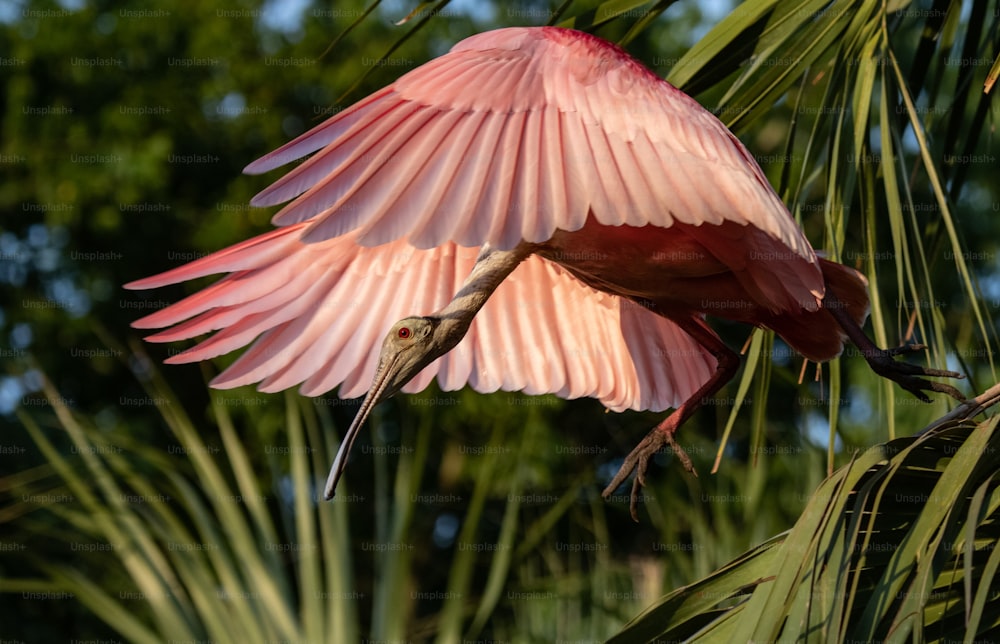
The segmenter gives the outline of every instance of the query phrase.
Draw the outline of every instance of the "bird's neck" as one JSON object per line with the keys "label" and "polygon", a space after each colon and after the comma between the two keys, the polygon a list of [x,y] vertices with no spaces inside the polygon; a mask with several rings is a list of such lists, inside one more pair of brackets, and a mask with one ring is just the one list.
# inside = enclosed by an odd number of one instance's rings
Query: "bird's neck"
{"label": "bird's neck", "polygon": [[448,351],[456,345],[467,332],[473,318],[504,279],[526,258],[534,251],[535,245],[522,241],[518,246],[510,250],[498,250],[487,244],[482,249],[470,274],[459,291],[449,304],[433,315],[440,319],[439,334],[448,346],[443,350]]}

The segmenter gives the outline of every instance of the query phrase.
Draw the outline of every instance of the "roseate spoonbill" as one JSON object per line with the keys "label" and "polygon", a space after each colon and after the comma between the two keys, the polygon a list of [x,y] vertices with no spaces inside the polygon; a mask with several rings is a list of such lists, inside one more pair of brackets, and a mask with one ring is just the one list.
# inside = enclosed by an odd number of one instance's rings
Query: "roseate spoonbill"
{"label": "roseate spoonbill", "polygon": [[855,270],[818,258],[748,151],[711,113],[608,42],[582,32],[545,27],[502,29],[474,36],[250,165],[245,172],[256,175],[319,151],[255,197],[252,204],[266,207],[292,200],[272,219],[278,229],[128,287],[150,288],[216,273],[229,273],[212,286],[134,323],[137,328],[175,327],[148,337],[152,341],[173,341],[218,332],[167,362],[201,361],[254,343],[211,384],[222,389],[257,382],[264,392],[300,385],[302,393],[315,396],[339,386],[341,397],[357,397],[371,384],[333,464],[324,495],[331,499],[355,438],[373,406],[396,393],[421,391],[435,375],[445,391],[468,385],[479,391],[511,390],[600,399],[610,410],[675,408],[630,454],[605,493],[606,497],[634,471],[632,510],[651,455],[669,443],[689,469],[691,464],[672,438],[679,426],[736,372],[740,360],[707,325],[706,314],[772,329],[803,356],[820,363],[840,354],[846,336],[858,345],[872,368],[926,401],[926,390],[962,397],[953,387],[918,376],[961,377],[957,373],[895,362],[894,356],[920,347],[880,350],[860,330],[869,310],[866,282]]}

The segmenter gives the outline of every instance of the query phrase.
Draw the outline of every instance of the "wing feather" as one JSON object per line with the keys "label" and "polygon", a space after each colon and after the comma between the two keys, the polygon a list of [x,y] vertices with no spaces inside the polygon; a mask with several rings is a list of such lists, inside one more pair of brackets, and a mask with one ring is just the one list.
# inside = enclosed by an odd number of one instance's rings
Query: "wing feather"
{"label": "wing feather", "polygon": [[518,238],[536,242],[546,241],[546,225],[540,225],[546,214],[545,210],[539,207],[539,201],[545,197],[539,194],[544,184],[540,179],[541,162],[540,149],[543,140],[541,130],[542,110],[525,113],[518,158],[512,186],[510,212],[508,216],[520,221],[519,228],[512,223],[507,229],[517,231]]}
{"label": "wing feather", "polygon": [[565,171],[565,167],[562,160],[561,124],[558,110],[547,108],[541,112],[539,119],[540,124],[538,162],[538,190],[535,205],[537,214],[536,225],[531,235],[536,238],[544,233],[546,221],[571,221],[565,214],[569,208]]}
{"label": "wing feather", "polygon": [[[362,100],[323,123],[250,164],[243,171],[248,174],[261,174],[301,158],[327,145],[351,132],[354,127],[366,127],[378,120],[371,117],[378,115],[378,110],[372,106],[380,104],[386,109],[394,108],[397,104],[392,101],[385,101],[386,97],[392,95],[393,91],[391,87],[386,87]],[[258,202],[258,205],[271,205],[287,200],[287,197],[270,203]],[[262,191],[261,195],[268,195],[272,189]]]}
{"label": "wing feather", "polygon": [[754,226],[814,264],[814,252],[746,149],[713,115],[612,45],[583,33],[547,27],[498,29],[466,39],[446,54],[404,75],[391,86],[353,106],[247,168],[258,173],[319,149],[315,155],[255,198],[260,205],[295,199],[274,217],[278,226],[313,221],[305,239],[314,242],[362,229],[361,243],[370,246],[406,239],[421,249],[452,241],[464,246],[511,248],[523,239],[542,242],[558,228],[571,231],[581,229],[589,211],[603,224],[671,226],[675,219],[694,224],[730,221]]}
{"label": "wing feather", "polygon": [[[475,140],[482,130],[485,113],[462,113],[459,120],[448,134],[448,141],[442,145],[442,152],[434,162],[427,165],[422,174],[427,191],[421,203],[435,204],[441,212],[457,212],[468,206],[473,197],[468,190],[479,182],[464,176],[462,171],[482,166],[482,158],[474,164],[469,164],[468,157],[476,152]],[[461,217],[435,217],[426,215],[437,211],[430,208],[423,208],[422,219],[414,222],[411,243],[420,249],[434,247],[434,240],[441,237],[448,238],[454,234],[459,223],[463,221]]]}
{"label": "wing feather", "polygon": [[[249,345],[248,350],[212,381],[214,387],[229,388],[259,382],[262,391],[276,391],[300,384],[305,395],[317,395],[337,387],[342,398],[362,395],[371,382],[383,337],[393,322],[408,315],[426,315],[444,306],[456,293],[477,259],[477,250],[450,243],[424,251],[399,241],[372,248],[359,244],[356,233],[314,244],[287,241],[308,228],[305,222],[258,237],[200,260],[192,266],[140,282],[133,288],[181,281],[213,267],[236,265],[238,272],[140,322],[143,328],[176,325],[149,338],[156,341],[177,341],[218,329],[213,335],[169,361],[186,362],[206,359]],[[408,392],[421,391],[434,377],[446,391],[469,384],[478,391],[521,390],[531,393],[554,393],[566,397],[595,396],[611,409],[663,409],[678,404],[707,379],[715,361],[673,323],[616,297],[590,288],[553,263],[534,255],[525,260],[499,287],[474,319],[468,333],[456,348],[430,365],[403,389]],[[260,248],[256,261],[241,254],[244,248]],[[301,277],[276,287],[290,272]]]}
{"label": "wing feather", "polygon": [[[326,185],[339,178],[346,169],[353,168],[354,174],[348,174],[340,180],[342,190],[350,185],[350,181],[363,171],[367,162],[374,162],[378,143],[384,140],[388,133],[399,128],[414,112],[413,106],[393,100],[390,97],[372,105],[364,121],[350,123],[349,127],[340,128],[330,127],[321,132],[323,141],[337,134],[323,151],[295,168],[252,199],[251,204],[257,206],[268,206],[282,203],[308,192],[310,196],[287,206],[276,214],[274,220],[277,225],[286,225],[311,218],[324,209],[321,204],[339,199],[339,193],[310,189]],[[306,136],[297,138],[292,144]]]}

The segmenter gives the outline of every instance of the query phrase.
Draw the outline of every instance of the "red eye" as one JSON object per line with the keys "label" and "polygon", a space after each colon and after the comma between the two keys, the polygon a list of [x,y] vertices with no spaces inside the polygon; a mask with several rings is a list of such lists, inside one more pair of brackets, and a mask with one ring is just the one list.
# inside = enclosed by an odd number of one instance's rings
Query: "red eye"
{"label": "red eye", "polygon": [[404,339],[408,339],[411,335],[411,330],[406,327],[401,327],[398,332],[398,337]]}

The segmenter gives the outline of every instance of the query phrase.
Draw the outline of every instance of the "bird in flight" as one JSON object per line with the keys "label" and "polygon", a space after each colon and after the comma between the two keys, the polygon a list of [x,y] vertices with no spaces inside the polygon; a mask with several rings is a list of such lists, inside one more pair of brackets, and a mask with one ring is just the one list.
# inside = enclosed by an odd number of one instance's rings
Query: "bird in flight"
{"label": "bird in flight", "polygon": [[838,356],[849,338],[875,371],[926,401],[928,390],[963,398],[953,386],[923,378],[962,376],[894,360],[920,346],[881,350],[862,333],[869,303],[865,278],[852,269],[818,257],[746,148],[715,116],[612,44],[586,33],[553,27],[500,29],[473,36],[250,165],[247,174],[262,173],[315,153],[252,199],[256,207],[288,203],[272,218],[277,229],[127,287],[141,290],[225,272],[218,282],[133,324],[140,329],[165,329],[146,339],[165,343],[216,332],[167,363],[207,360],[250,344],[249,349],[210,383],[220,389],[256,383],[268,393],[298,385],[304,395],[315,396],[336,388],[344,399],[367,394],[339,449],[324,492],[331,499],[353,443],[373,406],[397,393],[421,391],[436,377],[442,390],[512,391],[598,399],[611,410],[674,410],[635,447],[603,494],[609,495],[634,472],[631,513],[651,456],[667,444],[692,469],[673,435],[691,414],[735,375],[740,359],[706,323],[706,315],[771,329],[808,360],[823,362]]}

